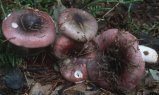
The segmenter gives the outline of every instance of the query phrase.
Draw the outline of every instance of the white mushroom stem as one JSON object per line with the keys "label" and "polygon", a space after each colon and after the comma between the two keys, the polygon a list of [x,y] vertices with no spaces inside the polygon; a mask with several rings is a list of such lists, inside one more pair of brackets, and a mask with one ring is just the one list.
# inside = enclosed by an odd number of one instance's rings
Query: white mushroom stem
{"label": "white mushroom stem", "polygon": [[148,63],[156,63],[158,60],[158,55],[156,51],[156,50],[153,49],[149,47],[143,45],[139,45],[139,49],[142,55],[143,60]]}

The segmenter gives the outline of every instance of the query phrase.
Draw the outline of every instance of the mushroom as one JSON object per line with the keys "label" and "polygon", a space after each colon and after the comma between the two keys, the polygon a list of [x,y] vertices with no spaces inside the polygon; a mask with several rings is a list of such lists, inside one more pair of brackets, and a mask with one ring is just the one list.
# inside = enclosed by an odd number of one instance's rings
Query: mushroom
{"label": "mushroom", "polygon": [[142,55],[143,60],[148,63],[156,63],[158,60],[158,55],[156,51],[156,50],[153,49],[143,45],[139,45],[139,49]]}
{"label": "mushroom", "polygon": [[58,37],[54,45],[53,52],[54,50],[54,55],[60,59],[70,58],[74,57],[78,58],[76,57],[88,58],[92,59],[95,58],[96,54],[95,47],[92,42],[85,43],[79,42],[76,41],[67,37],[62,35],[63,36]]}
{"label": "mushroom", "polygon": [[54,23],[53,19],[45,12],[40,11],[36,9],[24,9],[22,10],[12,12],[8,17],[7,17],[3,20],[2,27],[3,33],[6,39],[13,44],[20,47],[29,48],[40,48],[45,47],[53,43],[55,38],[55,34]]}
{"label": "mushroom", "polygon": [[91,63],[87,64],[88,76],[90,79],[90,80],[94,82],[101,87],[107,90],[113,91],[114,92],[129,91],[135,88],[136,86],[143,77],[144,76],[145,66],[144,68],[145,64],[144,61],[143,61],[141,53],[138,48],[138,43],[137,39],[133,35],[128,32],[119,31],[118,29],[109,29],[96,37],[94,40],[97,45],[98,45],[99,49],[98,49],[101,56],[100,57],[96,62],[89,62]]}
{"label": "mushroom", "polygon": [[61,36],[59,37],[58,37],[55,43],[53,49],[54,49],[53,52],[54,50],[54,55],[59,58],[62,59],[67,58],[69,56],[77,55],[75,54],[78,53],[82,47],[82,43],[77,42],[65,36]]}
{"label": "mushroom", "polygon": [[56,41],[54,45],[54,55],[60,59],[60,71],[63,77],[67,80],[75,83],[79,83],[85,81],[87,79],[87,75],[86,64],[93,61],[96,57],[96,51],[94,51],[95,47],[94,47],[93,43],[89,42],[88,43],[84,43],[78,42],[65,36],[60,36]]}
{"label": "mushroom", "polygon": [[66,9],[60,14],[58,24],[59,24],[59,28],[62,33],[70,38],[71,38],[77,41],[84,42],[89,41],[93,38],[94,38],[97,32],[98,28],[97,22],[95,18],[91,15],[85,11],[84,11],[80,9],[73,8],[69,8],[67,9]]}
{"label": "mushroom", "polygon": [[86,64],[88,60],[86,59],[75,58],[71,59],[66,59],[64,60],[60,70],[62,75],[66,80],[77,83],[80,83],[86,80],[87,79],[87,75]]}

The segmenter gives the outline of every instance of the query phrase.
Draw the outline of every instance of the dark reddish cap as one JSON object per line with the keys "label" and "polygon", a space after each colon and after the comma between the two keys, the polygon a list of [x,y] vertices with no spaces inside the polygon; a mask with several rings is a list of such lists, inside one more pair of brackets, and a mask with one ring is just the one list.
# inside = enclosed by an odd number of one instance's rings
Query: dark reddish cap
{"label": "dark reddish cap", "polygon": [[[142,58],[141,52],[139,51],[138,46],[138,42],[137,38],[128,32],[126,31],[120,31],[116,29],[110,29],[106,31],[105,31],[94,39],[99,48],[99,51],[102,51],[102,54],[107,51],[115,45],[115,48],[118,48],[117,50],[121,51],[119,52],[118,52],[122,59],[118,59],[117,61],[113,62],[108,60],[108,59],[103,59],[106,60],[107,61],[102,62],[103,58],[99,58],[99,61],[93,63],[87,64],[88,75],[91,81],[95,82],[101,87],[107,90],[116,91],[129,91],[135,88],[136,86],[140,81],[143,78],[145,70],[145,64]],[[112,65],[114,64],[118,64],[119,60],[122,68],[122,71],[120,68],[117,72],[108,70],[102,71],[102,67],[104,67],[104,66],[109,68],[108,64]],[[111,53],[106,53],[105,56],[109,56],[109,57],[114,54]],[[114,56],[114,60],[117,57],[119,56]],[[114,49],[113,49],[115,53],[117,51]],[[114,69],[118,66],[116,65],[117,66],[111,69]],[[101,57],[103,56],[101,55],[100,55]]]}
{"label": "dark reddish cap", "polygon": [[54,48],[53,52],[54,50],[54,55],[59,58],[62,59],[67,57],[70,55],[68,53],[71,51],[76,49],[77,48],[81,48],[79,49],[83,48],[81,46],[84,44],[75,41],[75,40],[69,38],[65,36],[62,36],[58,37],[54,45],[54,46],[53,50]]}
{"label": "dark reddish cap", "polygon": [[98,29],[98,25],[96,20],[92,15],[85,11],[80,9],[72,8],[68,8],[70,9],[66,9],[60,14],[59,21],[59,28],[62,33],[71,38],[78,41],[83,42],[88,41],[95,37],[96,34]]}
{"label": "dark reddish cap", "polygon": [[66,80],[77,83],[80,83],[86,80],[87,79],[87,75],[86,62],[87,64],[90,60],[91,62],[91,60],[80,58],[73,58],[69,59],[70,58],[66,59],[63,61],[63,64],[60,70],[62,75]]}
{"label": "dark reddish cap", "polygon": [[89,41],[91,42],[84,43],[78,42],[65,36],[62,36],[58,37],[54,45],[53,52],[54,50],[54,55],[59,58],[62,59],[70,57],[79,57],[83,58],[94,59],[96,56],[96,50],[95,50],[96,48],[93,42]]}
{"label": "dark reddish cap", "polygon": [[15,11],[13,12],[9,15],[3,21],[2,27],[3,33],[7,40],[13,44],[19,46],[27,48],[38,48],[45,47],[53,43],[55,38],[55,28],[53,19],[45,12],[40,11],[36,9],[23,9],[25,10]]}

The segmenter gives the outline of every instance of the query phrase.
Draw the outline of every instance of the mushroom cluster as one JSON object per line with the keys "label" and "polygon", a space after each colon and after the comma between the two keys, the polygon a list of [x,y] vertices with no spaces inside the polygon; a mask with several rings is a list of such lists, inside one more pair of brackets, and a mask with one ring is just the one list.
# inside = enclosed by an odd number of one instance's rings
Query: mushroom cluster
{"label": "mushroom cluster", "polygon": [[60,14],[58,23],[60,31],[63,34],[58,37],[54,45],[54,50],[53,48],[54,54],[54,55],[60,59],[62,64],[59,65],[61,65],[61,69],[60,70],[63,77],[69,81],[77,83],[83,82],[83,81],[87,80],[88,76],[87,75],[87,71],[86,64],[90,62],[95,59],[96,55],[95,47],[91,41],[95,36],[97,32],[98,28],[97,22],[94,17],[85,11],[78,9],[72,8],[68,8],[70,9],[66,9]]}
{"label": "mushroom cluster", "polygon": [[46,13],[35,9],[27,9],[16,11],[12,13],[4,20],[2,25],[3,33],[7,40],[13,44],[17,46],[28,48],[38,48],[45,47],[49,45],[53,44],[53,52],[56,57],[60,60],[60,71],[62,76],[67,80],[76,83],[80,83],[86,80],[90,80],[94,82],[99,86],[107,90],[114,91],[128,91],[132,89],[137,85],[144,75],[145,65],[141,52],[143,47],[139,47],[137,38],[128,32],[124,31],[121,31],[117,29],[110,29],[101,33],[101,34],[97,35],[98,27],[97,21],[92,15],[87,12],[80,9],[72,8],[68,8],[61,12],[59,16],[58,24],[59,30],[59,35],[56,36],[54,22],[52,18]]}
{"label": "mushroom cluster", "polygon": [[[86,13],[78,9],[78,10],[71,8],[63,11],[60,15],[59,22],[59,26],[60,30],[64,36],[59,37],[55,43],[54,49],[54,53],[58,58],[62,60],[61,70],[61,74],[62,74],[64,78],[71,82],[80,83],[86,80],[90,80],[94,82],[101,87],[108,90],[113,91],[128,91],[134,88],[144,76],[145,64],[138,46],[138,42],[137,38],[128,32],[121,31],[117,29],[110,29],[102,33],[97,36],[96,35],[97,29],[96,22],[91,16],[91,20],[82,13]],[[77,13],[79,12],[83,12],[81,13]]]}

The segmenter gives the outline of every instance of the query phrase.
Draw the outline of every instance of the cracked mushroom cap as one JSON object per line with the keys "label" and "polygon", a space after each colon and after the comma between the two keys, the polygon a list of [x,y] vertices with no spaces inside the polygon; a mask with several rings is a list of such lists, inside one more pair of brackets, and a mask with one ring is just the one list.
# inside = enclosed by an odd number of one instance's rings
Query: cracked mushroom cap
{"label": "cracked mushroom cap", "polygon": [[10,14],[3,20],[2,27],[3,33],[6,39],[13,44],[17,46],[19,46],[27,48],[40,48],[45,47],[53,43],[55,38],[55,31],[54,22],[52,18],[45,12],[40,11],[35,9],[22,9],[24,10],[15,11]]}
{"label": "cracked mushroom cap", "polygon": [[77,41],[83,42],[88,41],[95,37],[96,33],[97,33],[98,27],[96,19],[90,14],[85,11],[84,11],[80,9],[72,8],[68,8],[70,9],[66,9],[60,14],[59,21],[59,27],[61,32],[65,35]]}

